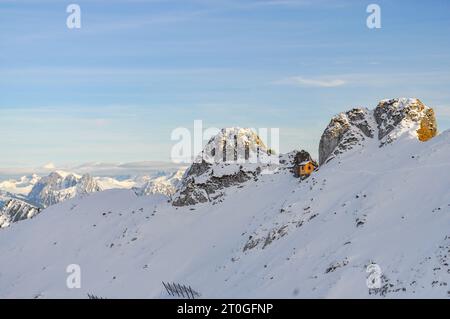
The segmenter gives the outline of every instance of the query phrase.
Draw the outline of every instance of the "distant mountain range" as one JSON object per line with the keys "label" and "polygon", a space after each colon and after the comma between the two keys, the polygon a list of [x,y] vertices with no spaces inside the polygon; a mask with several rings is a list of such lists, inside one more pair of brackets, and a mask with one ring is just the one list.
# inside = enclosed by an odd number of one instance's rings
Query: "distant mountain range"
{"label": "distant mountain range", "polygon": [[34,217],[43,209],[72,198],[85,196],[89,194],[111,189],[131,189],[139,196],[143,196],[153,194],[161,194],[170,197],[175,193],[177,185],[181,179],[185,170],[183,167],[175,171],[158,171],[152,175],[145,175],[130,177],[93,177],[89,174],[80,175],[73,173],[62,171],[55,171],[46,176],[41,177],[36,174],[21,177],[17,179],[10,179],[0,183],[0,228],[9,226],[12,222],[16,222],[25,219]]}

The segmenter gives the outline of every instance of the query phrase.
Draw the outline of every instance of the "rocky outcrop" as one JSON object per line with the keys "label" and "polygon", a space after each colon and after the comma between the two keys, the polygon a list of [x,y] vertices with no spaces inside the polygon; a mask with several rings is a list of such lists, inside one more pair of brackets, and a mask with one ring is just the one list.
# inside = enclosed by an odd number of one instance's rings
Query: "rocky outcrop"
{"label": "rocky outcrop", "polygon": [[193,205],[210,201],[215,201],[224,195],[224,193],[219,191],[232,186],[241,184],[255,177],[259,172],[258,170],[254,171],[245,171],[240,168],[237,172],[220,176],[214,176],[214,172],[211,173],[204,182],[199,182],[193,177],[187,178],[184,185],[181,189],[172,203],[175,206],[184,206]]}
{"label": "rocky outcrop", "polygon": [[174,196],[172,203],[173,206],[181,206],[194,205],[198,203],[211,202],[219,200],[224,194],[224,189],[244,183],[260,174],[262,170],[270,166],[270,158],[278,155],[273,154],[264,144],[256,133],[249,129],[239,128],[227,128],[221,130],[218,134],[211,138],[197,159],[187,170]]}
{"label": "rocky outcrop", "polygon": [[294,166],[298,166],[299,165],[303,162],[308,161],[313,161],[312,157],[311,156],[307,151],[303,150],[296,152],[296,153],[294,157]]}
{"label": "rocky outcrop", "polygon": [[419,140],[425,141],[433,137],[437,134],[437,126],[433,110],[424,105],[420,100],[408,98],[384,100],[377,105],[374,111],[374,115],[378,130],[378,138],[382,144],[391,143],[399,135],[399,131],[409,130],[416,133]]}
{"label": "rocky outcrop", "polygon": [[195,162],[200,164],[202,160],[212,164],[216,163],[229,162],[233,163],[240,162],[259,162],[263,157],[267,156],[270,151],[255,132],[253,130],[245,128],[233,127],[235,128],[224,128],[217,134],[210,139],[204,148],[202,152],[197,158]]}
{"label": "rocky outcrop", "polygon": [[26,219],[32,218],[41,212],[40,208],[34,206],[30,204],[20,200],[16,199],[12,199],[7,201],[4,206],[0,210],[0,228],[4,228],[9,226],[13,223]]}
{"label": "rocky outcrop", "polygon": [[363,108],[353,109],[347,112],[339,114],[332,119],[322,135],[319,147],[319,163],[323,164],[332,159],[339,154],[343,153],[357,146],[364,145],[367,139],[376,139],[379,146],[391,143],[404,134],[409,134],[414,136],[421,141],[426,141],[433,137],[437,134],[437,125],[433,109],[426,106],[418,99],[406,98],[395,98],[397,99],[382,100],[373,111]]}
{"label": "rocky outcrop", "polygon": [[434,137],[437,135],[437,123],[433,109],[428,109],[423,113],[425,113],[420,122],[420,126],[418,130],[417,131],[418,137],[420,141],[425,142]]}
{"label": "rocky outcrop", "polygon": [[331,159],[335,156],[348,150],[353,148],[355,145],[359,145],[367,138],[372,138],[374,133],[372,115],[368,109],[360,108],[355,108],[351,110],[333,117],[321,137],[319,147],[319,163],[320,165]]}

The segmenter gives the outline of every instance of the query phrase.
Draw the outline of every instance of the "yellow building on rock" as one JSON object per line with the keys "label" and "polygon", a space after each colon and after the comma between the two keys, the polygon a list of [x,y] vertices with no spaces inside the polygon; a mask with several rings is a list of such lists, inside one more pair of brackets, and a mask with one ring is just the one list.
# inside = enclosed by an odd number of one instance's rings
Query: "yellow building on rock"
{"label": "yellow building on rock", "polygon": [[305,161],[301,163],[297,166],[298,170],[297,175],[300,177],[306,177],[310,175],[316,168],[316,167],[313,161]]}

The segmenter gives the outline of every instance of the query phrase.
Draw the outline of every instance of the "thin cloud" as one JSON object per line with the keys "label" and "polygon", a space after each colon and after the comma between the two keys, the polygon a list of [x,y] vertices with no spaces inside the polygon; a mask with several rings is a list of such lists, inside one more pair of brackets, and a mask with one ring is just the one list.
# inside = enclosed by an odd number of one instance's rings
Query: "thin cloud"
{"label": "thin cloud", "polygon": [[336,79],[314,78],[307,78],[299,76],[291,77],[275,82],[278,84],[293,85],[303,87],[312,87],[329,88],[342,86],[348,83],[346,80],[340,79]]}
{"label": "thin cloud", "polygon": [[327,75],[313,77],[297,76],[286,77],[272,83],[272,84],[283,85],[288,85],[302,87],[308,87],[329,88],[345,86],[360,87],[385,87],[390,88],[396,85],[397,86],[408,83],[410,88],[414,85],[420,86],[427,85],[431,83],[437,83],[448,82],[450,79],[449,73],[432,71],[430,72],[409,72],[403,73],[399,72],[355,73]]}

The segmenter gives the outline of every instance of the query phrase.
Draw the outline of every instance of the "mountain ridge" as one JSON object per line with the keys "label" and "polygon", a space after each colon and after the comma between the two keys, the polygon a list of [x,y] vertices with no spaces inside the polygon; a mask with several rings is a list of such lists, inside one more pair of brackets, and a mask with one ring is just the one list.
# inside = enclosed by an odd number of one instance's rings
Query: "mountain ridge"
{"label": "mountain ridge", "polygon": [[[450,224],[450,162],[450,129],[424,142],[419,139],[423,115],[406,118],[403,112],[396,122],[397,112],[386,112],[386,118],[368,120],[368,111],[355,109],[345,113],[331,127],[328,138],[333,141],[327,149],[330,154],[309,178],[299,179],[292,173],[296,152],[276,155],[279,161],[270,174],[261,174],[266,163],[195,162],[184,174],[180,190],[187,185],[207,198],[201,201],[187,192],[188,205],[172,205],[179,198],[175,195],[172,201],[161,195],[137,196],[134,190],[110,190],[94,193],[84,198],[76,197],[50,207],[36,218],[18,223],[0,232],[0,262],[4,267],[1,273],[0,297],[83,298],[92,293],[107,298],[133,297],[138,298],[169,298],[160,281],[187,283],[207,298],[449,298]],[[64,286],[65,278],[55,275],[74,262],[82,268],[82,288],[71,290]],[[379,285],[374,286],[367,280],[372,266],[380,268]],[[391,107],[401,111],[406,105],[393,102]],[[32,241],[36,233],[41,233],[39,242]],[[242,179],[235,174],[245,174],[251,177]],[[384,136],[379,138],[379,124]]]}

